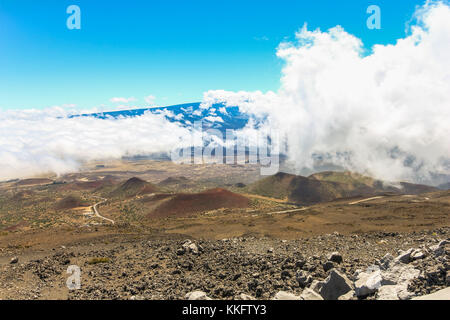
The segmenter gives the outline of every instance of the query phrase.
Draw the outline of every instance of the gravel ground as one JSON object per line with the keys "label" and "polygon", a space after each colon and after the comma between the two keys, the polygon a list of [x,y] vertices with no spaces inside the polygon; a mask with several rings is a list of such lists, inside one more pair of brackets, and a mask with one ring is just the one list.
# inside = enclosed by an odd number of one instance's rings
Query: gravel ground
{"label": "gravel ground", "polygon": [[[88,244],[54,248],[49,252],[43,252],[38,256],[22,256],[18,254],[14,260],[0,263],[0,299],[183,299],[187,293],[197,290],[203,291],[211,299],[241,299],[243,293],[256,299],[272,299],[280,290],[299,295],[315,280],[321,281],[327,278],[332,270],[338,270],[352,282],[356,281],[358,272],[374,264],[388,253],[395,257],[403,250],[411,248],[420,249],[424,256],[408,263],[420,271],[420,275],[409,283],[408,290],[412,296],[428,294],[449,286],[450,245],[444,246],[442,255],[436,256],[430,247],[435,246],[441,241],[449,238],[450,228],[441,228],[431,231],[412,233],[374,233],[343,235],[337,233],[295,240],[278,240],[266,238],[236,238],[219,240],[173,239],[131,239],[121,238],[108,243],[94,241]],[[68,276],[67,270],[70,265],[78,265],[81,270],[81,289],[69,290],[66,285]],[[364,299],[375,299],[377,294],[371,294]],[[329,257],[332,252],[339,252],[333,257]],[[359,299],[355,296],[349,299]]]}

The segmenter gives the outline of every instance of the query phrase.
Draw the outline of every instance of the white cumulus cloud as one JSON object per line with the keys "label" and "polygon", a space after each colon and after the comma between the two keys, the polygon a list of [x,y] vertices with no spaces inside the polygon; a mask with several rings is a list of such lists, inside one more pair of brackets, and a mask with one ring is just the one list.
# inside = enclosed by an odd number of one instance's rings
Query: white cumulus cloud
{"label": "white cumulus cloud", "polygon": [[266,116],[268,126],[279,131],[287,141],[287,155],[299,171],[306,168],[314,168],[320,161],[388,180],[407,180],[420,181],[427,180],[431,173],[450,174],[450,7],[442,2],[430,2],[416,11],[416,24],[411,27],[410,34],[392,45],[376,45],[370,54],[363,55],[363,42],[338,26],[325,31],[309,30],[304,26],[296,35],[296,42],[281,43],[276,53],[284,62],[280,89],[276,92],[238,92],[210,91],[204,94],[203,109],[216,102],[240,106],[241,110],[257,116]]}
{"label": "white cumulus cloud", "polygon": [[[297,32],[295,41],[280,44],[276,53],[284,63],[279,91],[233,92],[219,90],[206,92],[200,109],[192,114],[199,115],[203,109],[217,102],[230,106],[238,106],[243,111],[265,122],[255,129],[266,133],[276,129],[287,145],[286,154],[298,170],[313,169],[322,162],[388,180],[402,180],[421,181],[428,179],[431,173],[450,174],[450,6],[441,2],[429,2],[416,11],[416,22],[410,25],[409,34],[392,45],[375,45],[370,54],[364,54],[362,41],[338,26],[325,31],[310,30],[305,26]],[[154,114],[148,113],[134,118],[100,119],[89,117],[68,118],[64,107],[40,111],[36,110],[6,111],[0,113],[0,179],[24,177],[47,172],[61,173],[76,170],[84,160],[119,158],[123,156],[169,151],[189,135],[188,129],[167,120],[165,112]],[[136,99],[115,97],[110,101],[125,105]],[[242,131],[253,135],[252,121]],[[145,102],[150,103],[153,97],[147,97]]]}

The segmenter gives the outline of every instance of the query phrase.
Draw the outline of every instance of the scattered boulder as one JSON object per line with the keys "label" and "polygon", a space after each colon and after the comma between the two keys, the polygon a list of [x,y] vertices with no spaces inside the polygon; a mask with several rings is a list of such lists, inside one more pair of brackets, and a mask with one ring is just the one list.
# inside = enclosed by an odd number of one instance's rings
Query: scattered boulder
{"label": "scattered boulder", "polygon": [[343,262],[343,260],[342,255],[337,252],[335,252],[331,253],[328,257],[328,260],[332,262],[338,263],[339,264]]}
{"label": "scattered boulder", "polygon": [[313,280],[313,278],[305,271],[299,270],[296,275],[296,279],[300,286],[301,287],[303,288],[309,285]]}
{"label": "scattered boulder", "polygon": [[377,300],[399,300],[398,294],[400,291],[404,289],[404,287],[400,285],[386,285],[379,288],[377,294]]}
{"label": "scattered boulder", "polygon": [[182,246],[185,251],[188,252],[195,254],[199,254],[199,249],[197,245],[191,241],[190,240],[186,240]]}
{"label": "scattered boulder", "polygon": [[318,293],[320,293],[320,290],[323,284],[323,281],[313,280],[309,288],[314,291]]}
{"label": "scattered boulder", "polygon": [[11,257],[10,264],[17,264],[19,260],[19,258],[17,257],[13,257],[12,259]]}
{"label": "scattered boulder", "polygon": [[324,300],[321,295],[316,292],[313,290],[309,288],[305,288],[300,296],[303,300]]}
{"label": "scattered boulder", "polygon": [[411,255],[415,249],[411,248],[406,251],[400,251],[400,253],[395,259],[395,261],[399,261],[406,264],[412,261]]}
{"label": "scattered boulder", "polygon": [[450,287],[447,287],[447,288],[440,290],[431,294],[426,295],[418,297],[412,298],[412,300],[450,300]]}
{"label": "scattered boulder", "polygon": [[278,292],[277,292],[275,296],[274,296],[272,300],[302,300],[302,298],[291,293],[284,291],[280,291]]}
{"label": "scattered boulder", "polygon": [[305,266],[306,261],[302,258],[302,259],[297,260],[295,264],[295,267],[300,269],[303,268],[304,264]]}
{"label": "scattered boulder", "polygon": [[382,277],[381,272],[379,269],[373,272],[363,272],[358,275],[358,279],[355,283],[355,292],[356,296],[361,297],[365,297],[374,293],[381,287],[382,283]]}
{"label": "scattered boulder", "polygon": [[242,292],[239,296],[239,299],[242,300],[254,300],[256,299],[251,296],[243,293]]}
{"label": "scattered boulder", "polygon": [[[388,269],[382,270],[380,274],[381,276],[381,286],[378,287],[377,297],[378,300],[404,300],[409,299],[415,294],[408,291],[408,286],[412,280],[420,276],[420,271],[416,269],[411,265],[402,263],[400,259],[395,259],[391,264]],[[378,275],[375,275],[376,279],[379,280]]]}
{"label": "scattered boulder", "polygon": [[430,249],[434,254],[437,257],[442,256],[445,250],[445,246],[449,244],[450,244],[450,241],[448,240],[442,240],[436,245],[430,247]]}
{"label": "scattered boulder", "polygon": [[334,269],[333,269],[323,283],[320,289],[320,293],[322,297],[326,300],[337,300],[341,296],[347,293],[353,289],[353,285],[351,281],[342,273]]}
{"label": "scattered boulder", "polygon": [[281,273],[281,279],[288,279],[292,277],[291,273],[289,271],[285,270],[284,269]]}
{"label": "scattered boulder", "polygon": [[388,285],[397,284],[408,283],[412,280],[420,275],[420,270],[416,269],[411,265],[404,264],[400,263],[395,263],[392,267],[382,272],[382,285]]}
{"label": "scattered boulder", "polygon": [[190,292],[185,295],[185,300],[213,300],[207,296],[205,292],[201,291],[192,291],[194,292]]}
{"label": "scattered boulder", "polygon": [[324,263],[323,266],[324,271],[327,272],[332,269],[334,268],[334,266],[333,262],[329,261],[328,261]]}
{"label": "scattered boulder", "polygon": [[353,300],[355,297],[355,292],[356,291],[352,290],[347,293],[343,295],[342,295],[337,299],[340,300]]}
{"label": "scattered boulder", "polygon": [[196,244],[195,243],[191,243],[188,247],[189,252],[193,253],[194,254],[199,254],[199,250]]}
{"label": "scattered boulder", "polygon": [[411,256],[412,260],[417,260],[425,258],[426,255],[425,254],[422,250],[416,249],[411,253]]}
{"label": "scattered boulder", "polygon": [[377,264],[379,265],[382,270],[387,270],[390,266],[394,260],[395,258],[389,253],[388,253],[380,259]]}

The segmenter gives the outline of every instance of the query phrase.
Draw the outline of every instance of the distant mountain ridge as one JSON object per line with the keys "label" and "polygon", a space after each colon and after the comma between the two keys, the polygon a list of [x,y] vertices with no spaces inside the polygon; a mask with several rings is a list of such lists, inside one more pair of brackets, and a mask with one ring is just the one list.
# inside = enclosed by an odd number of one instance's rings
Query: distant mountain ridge
{"label": "distant mountain ridge", "polygon": [[[219,130],[223,134],[227,130],[238,130],[243,129],[246,125],[251,124],[254,128],[258,128],[266,119],[264,116],[258,117],[241,110],[238,105],[233,106],[229,106],[224,103],[214,103],[208,106],[204,105],[200,102],[195,102],[161,107],[149,107],[136,109],[90,113],[72,115],[68,118],[83,117],[92,117],[100,119],[116,119],[142,116],[148,113],[155,114],[161,114],[169,121],[190,129],[195,123],[201,121],[203,130],[214,129]],[[444,190],[450,188],[450,175],[442,173],[431,173],[430,177],[423,180],[415,180],[421,183],[435,185]],[[157,160],[170,160],[166,152],[152,154],[151,157],[147,154],[143,155],[138,154],[130,156],[129,158],[136,159],[142,158],[146,159],[150,157]],[[333,166],[331,163],[330,166],[313,168],[315,170],[343,170],[346,168]],[[280,149],[280,159],[284,160],[287,156],[285,146]],[[408,188],[407,183],[404,187]],[[249,151],[247,146],[246,152]]]}
{"label": "distant mountain ridge", "polygon": [[430,186],[414,184],[402,182],[397,186],[386,184],[382,181],[374,179],[360,174],[349,172],[336,172],[328,171],[313,174],[307,177],[280,172],[272,176],[260,180],[248,186],[247,190],[252,193],[264,196],[282,199],[286,199],[288,202],[307,205],[317,203],[331,201],[336,199],[360,196],[374,196],[388,193],[405,194],[417,194],[436,191],[439,189]]}
{"label": "distant mountain ridge", "polygon": [[202,125],[204,130],[212,128],[222,131],[229,129],[235,130],[244,128],[250,118],[247,114],[240,112],[239,106],[227,106],[221,103],[213,104],[208,108],[202,108],[200,102],[189,103],[162,107],[152,107],[127,110],[101,112],[88,114],[72,115],[68,118],[81,117],[93,117],[101,119],[117,119],[121,117],[132,117],[141,116],[147,113],[158,114],[163,114],[168,121],[172,122],[176,122],[184,126],[191,126],[198,121],[202,121]]}
{"label": "distant mountain ridge", "polygon": [[448,182],[443,184],[442,184],[438,186],[439,189],[444,190],[450,190],[450,182]]}

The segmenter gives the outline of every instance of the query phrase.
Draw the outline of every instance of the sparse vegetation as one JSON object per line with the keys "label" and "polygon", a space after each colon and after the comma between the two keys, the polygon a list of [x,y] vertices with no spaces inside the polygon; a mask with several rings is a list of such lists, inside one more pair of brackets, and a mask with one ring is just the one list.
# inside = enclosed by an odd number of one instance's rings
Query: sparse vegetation
{"label": "sparse vegetation", "polygon": [[[366,239],[370,239],[377,247],[373,252],[382,256],[392,234],[433,230],[426,235],[433,241],[443,237],[438,228],[448,226],[448,214],[450,207],[450,191],[442,191],[419,195],[385,194],[369,201],[365,197],[332,200],[351,190],[367,191],[379,188],[382,183],[371,182],[370,178],[348,173],[324,173],[308,177],[280,174],[254,182],[259,175],[257,167],[207,166],[195,166],[189,169],[166,162],[153,162],[149,165],[128,164],[120,170],[103,172],[98,169],[94,172],[85,171],[61,177],[66,183],[62,184],[20,186],[0,182],[0,249],[0,257],[20,256],[25,252],[48,252],[47,257],[38,263],[34,261],[37,283],[55,285],[56,277],[65,272],[67,263],[84,263],[84,272],[94,272],[95,276],[104,276],[106,281],[118,279],[128,286],[130,277],[141,275],[130,275],[128,269],[136,267],[138,271],[145,270],[145,275],[151,269],[161,275],[167,273],[168,279],[160,288],[171,285],[170,279],[177,276],[178,264],[168,265],[171,260],[160,261],[161,254],[182,259],[192,257],[186,253],[181,256],[176,255],[177,246],[167,251],[166,239],[202,239],[200,244],[204,251],[195,258],[214,252],[206,250],[208,245],[236,244],[220,239],[238,239],[247,235],[248,241],[242,241],[243,250],[248,251],[250,243],[260,250],[261,238],[265,237],[268,245],[263,254],[272,246],[275,254],[290,243],[306,240],[304,250],[310,250],[312,237],[317,237],[317,244],[322,246],[326,234],[341,234],[352,241],[345,241],[338,235],[333,236],[344,245],[352,246],[367,245]],[[100,215],[115,220],[114,225],[94,216],[90,207],[104,199],[109,199],[96,207]],[[83,294],[104,296],[113,291],[78,291]],[[158,182],[185,174],[187,179],[169,179],[163,190]],[[298,199],[316,200],[320,203],[303,205]],[[47,269],[43,268],[42,261],[53,260]],[[142,251],[137,260],[135,250],[140,247]],[[117,294],[122,295],[124,286],[120,285]],[[372,251],[366,257],[373,263]],[[407,190],[428,190],[421,187]],[[180,186],[184,183],[190,185],[185,189]],[[246,186],[235,186],[240,181]],[[381,235],[370,238],[374,232]],[[108,164],[108,171],[114,167]],[[191,268],[188,262],[185,268]],[[405,239],[399,236],[398,241]]]}
{"label": "sparse vegetation", "polygon": [[103,263],[109,263],[111,261],[110,258],[106,257],[96,257],[94,258],[93,258],[87,261],[87,262],[89,265],[93,265]]}

